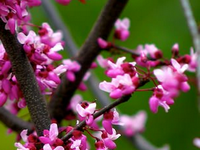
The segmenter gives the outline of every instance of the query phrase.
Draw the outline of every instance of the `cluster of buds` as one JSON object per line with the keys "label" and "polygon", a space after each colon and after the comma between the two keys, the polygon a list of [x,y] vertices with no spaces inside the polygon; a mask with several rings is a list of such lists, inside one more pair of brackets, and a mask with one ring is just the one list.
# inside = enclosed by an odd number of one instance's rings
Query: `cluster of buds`
{"label": "cluster of buds", "polygon": [[30,19],[30,15],[27,10],[27,6],[30,7],[37,6],[41,4],[41,1],[39,0],[29,1],[31,0],[19,0],[21,1],[13,0],[14,1],[6,0],[2,0],[4,1],[0,1],[0,17],[5,24],[5,29],[11,30],[9,31],[13,34],[14,34],[18,26],[25,27],[24,24],[26,24]]}

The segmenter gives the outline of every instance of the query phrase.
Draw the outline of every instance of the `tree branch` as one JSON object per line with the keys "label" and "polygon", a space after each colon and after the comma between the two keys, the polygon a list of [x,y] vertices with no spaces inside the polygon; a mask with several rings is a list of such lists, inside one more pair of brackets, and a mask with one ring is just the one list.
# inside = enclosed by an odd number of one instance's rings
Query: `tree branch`
{"label": "tree branch", "polygon": [[[131,96],[132,95],[126,95],[110,104],[104,107],[99,111],[97,112],[93,115],[94,119],[95,119],[103,114],[108,111],[122,103],[123,103],[129,100]],[[84,126],[85,127],[86,126],[86,122],[84,121],[81,122],[74,128],[62,138],[62,140],[66,140],[65,141],[69,139],[72,135],[72,134],[74,131],[75,130],[82,130]]]}
{"label": "tree branch", "polygon": [[145,137],[143,137],[139,134],[137,134],[132,137],[128,139],[133,143],[134,143],[135,147],[139,150],[168,150],[170,149],[168,145],[164,145],[162,148],[158,148],[154,146],[146,140],[143,138]]}
{"label": "tree branch", "polygon": [[[194,48],[198,55],[197,61],[199,61],[196,63],[200,64],[200,35],[198,31],[198,27],[193,16],[193,15],[190,4],[188,0],[180,0],[181,4],[183,8],[184,13],[186,18],[189,29],[193,42]],[[198,65],[197,68],[197,77],[198,93],[199,109],[200,111],[200,65]]]}
{"label": "tree branch", "polygon": [[72,83],[72,82],[67,81],[65,76],[62,77],[62,81],[60,85],[57,89],[51,100],[50,105],[49,103],[51,117],[55,118],[59,123],[65,116],[65,113],[66,107],[69,103],[72,96],[79,85],[84,75],[89,68],[96,57],[101,51],[101,50],[97,42],[97,38],[102,37],[100,38],[107,39],[116,20],[119,16],[128,1],[129,0],[109,0],[100,15],[95,25],[94,26],[85,42],[81,48],[78,54],[75,58],[76,62],[77,60],[81,66],[81,70],[77,73],[76,74],[76,81]]}
{"label": "tree branch", "polygon": [[50,118],[49,118],[45,102],[42,96],[37,83],[33,70],[27,57],[26,56],[22,46],[18,41],[16,35],[17,34],[11,34],[9,30],[5,30],[5,24],[0,18],[0,38],[12,64],[12,69],[16,77],[19,84],[21,90],[26,101],[30,114],[32,120],[35,126],[38,136],[43,135],[43,130],[45,129],[49,129],[50,123]]}
{"label": "tree branch", "polygon": [[33,124],[30,123],[23,120],[12,114],[6,109],[4,107],[0,107],[0,118],[1,122],[5,124],[8,128],[10,128],[14,131],[18,133],[19,133],[23,130],[27,128],[29,133],[33,131],[34,127]]}

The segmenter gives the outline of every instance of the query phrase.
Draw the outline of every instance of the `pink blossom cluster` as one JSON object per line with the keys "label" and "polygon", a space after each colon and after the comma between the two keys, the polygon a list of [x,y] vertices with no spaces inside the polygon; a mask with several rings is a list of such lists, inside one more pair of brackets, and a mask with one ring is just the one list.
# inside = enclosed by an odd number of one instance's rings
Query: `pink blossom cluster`
{"label": "pink blossom cluster", "polygon": [[[91,131],[96,132],[92,137],[95,138],[95,146],[97,150],[101,150],[114,149],[116,148],[116,145],[114,141],[115,140],[118,138],[119,138],[120,134],[117,134],[115,130],[112,125],[123,125],[121,121],[120,120],[119,113],[115,110],[117,109],[110,110],[104,113],[103,116],[102,116],[95,119],[94,118],[93,114],[99,111],[96,108],[96,103],[90,103],[85,101],[81,101],[80,96],[75,96],[72,101],[71,104],[73,110],[75,105],[76,105],[75,110],[78,114],[78,117],[80,121],[81,121],[85,120],[87,125],[86,129],[90,129]],[[99,127],[99,121],[102,121],[102,128]]]}
{"label": "pink blossom cluster", "polygon": [[136,63],[134,62],[123,62],[126,58],[124,57],[118,58],[116,62],[115,63],[110,60],[106,59],[103,59],[102,56],[98,56],[97,60],[102,67],[106,68],[106,75],[111,78],[112,78],[111,82],[104,81],[99,84],[99,88],[102,90],[110,93],[110,97],[116,99],[122,97],[122,96],[132,94],[136,89],[139,83],[139,79],[138,74],[135,68]]}
{"label": "pink blossom cluster", "polygon": [[11,30],[9,31],[13,34],[14,34],[18,26],[22,26],[27,23],[30,19],[30,16],[27,10],[27,6],[30,7],[37,6],[41,4],[41,1],[39,0],[20,0],[3,0],[1,1],[0,2],[0,17],[5,24],[6,24],[5,29]]}
{"label": "pink blossom cluster", "polygon": [[154,74],[159,82],[159,86],[158,86],[155,88],[153,96],[151,97],[149,102],[152,112],[156,113],[158,108],[158,106],[162,106],[165,110],[167,112],[170,107],[168,106],[174,104],[174,98],[178,96],[180,90],[184,92],[187,92],[190,88],[189,84],[187,82],[188,79],[184,72],[188,67],[187,63],[181,66],[175,59],[171,59],[171,65],[163,67],[160,69],[156,69],[154,70]]}
{"label": "pink blossom cluster", "polygon": [[[97,56],[97,60],[100,66],[106,69],[105,74],[112,79],[111,82],[104,81],[99,84],[99,88],[104,91],[108,92],[111,98],[116,99],[121,97],[124,95],[132,94],[136,89],[139,84],[140,80],[147,79],[151,81],[155,84],[155,88],[153,90],[153,96],[150,98],[149,103],[151,111],[155,113],[158,111],[158,107],[161,106],[165,109],[166,113],[170,109],[170,105],[174,104],[174,99],[178,96],[180,91],[187,92],[190,88],[187,76],[183,73],[187,70],[193,72],[196,70],[197,64],[197,53],[195,53],[191,47],[190,55],[187,54],[183,56],[179,55],[179,47],[176,43],[172,48],[172,58],[169,60],[163,58],[162,51],[158,49],[155,45],[151,44],[146,44],[143,49],[143,46],[138,46],[133,55],[136,62],[123,62],[125,59],[125,57],[118,58],[115,64],[112,59],[105,59],[101,56]],[[110,48],[115,47],[114,44],[105,41],[99,37],[98,41],[100,48]],[[147,68],[147,71],[145,71],[139,67]],[[151,73],[150,69],[154,69]],[[154,75],[156,77],[151,77]]]}
{"label": "pink blossom cluster", "polygon": [[[31,134],[27,135],[28,130],[23,130],[20,135],[25,144],[22,144],[18,142],[15,143],[15,145],[18,149],[19,150],[36,150],[40,144],[42,146],[41,150],[65,150],[63,149],[72,150],[86,150],[90,149],[90,147],[87,141],[87,137],[82,132],[78,130],[74,130],[73,127],[70,126],[58,128],[56,123],[52,123],[49,130],[45,130],[43,131],[43,135],[38,137],[35,132]],[[97,150],[102,150],[115,149],[116,145],[114,141],[120,137],[120,134],[116,133],[116,129],[112,128],[112,124],[120,124],[119,121],[119,115],[116,111],[115,109],[108,112],[104,114],[102,124],[104,128],[105,129],[100,129],[96,123],[94,123],[100,119],[94,119],[93,116],[94,112],[96,112],[96,104],[87,102],[77,103],[76,107],[79,117],[80,120],[86,120],[87,125],[82,129],[87,131],[91,137],[95,139],[95,146]],[[66,134],[72,131],[73,129],[72,136],[70,139],[66,141],[59,138],[58,136],[61,132]],[[91,131],[96,132],[92,135]]]}
{"label": "pink blossom cluster", "polygon": [[[59,75],[67,71],[66,76],[70,81],[74,81],[75,79],[74,73],[80,70],[80,65],[76,61],[72,61],[68,59],[64,60],[62,64],[58,66],[54,66],[53,63],[55,61],[62,60],[62,55],[57,52],[63,49],[63,44],[61,40],[62,36],[61,32],[54,32],[51,28],[47,23],[43,23],[41,27],[39,27],[38,36],[34,31],[30,30],[28,34],[21,32],[16,35],[19,41],[23,46],[23,48],[33,68],[34,73],[35,73],[38,84],[42,93],[46,95],[51,94],[54,89],[59,85],[61,81]],[[9,97],[12,102],[7,102],[7,108],[15,114],[18,112],[19,108],[22,108],[26,106],[25,100],[21,91],[20,90],[17,80],[13,72],[10,60],[9,59],[2,44],[0,44],[0,90],[1,88],[0,97],[0,106],[4,105]],[[85,84],[81,85],[85,88]]]}

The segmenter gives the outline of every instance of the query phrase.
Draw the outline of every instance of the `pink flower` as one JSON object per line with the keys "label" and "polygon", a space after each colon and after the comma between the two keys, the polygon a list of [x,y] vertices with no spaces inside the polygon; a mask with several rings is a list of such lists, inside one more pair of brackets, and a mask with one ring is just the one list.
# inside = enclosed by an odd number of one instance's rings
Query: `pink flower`
{"label": "pink flower", "polygon": [[116,30],[115,31],[115,36],[116,38],[121,40],[124,41],[129,37],[129,33],[130,34],[128,29],[129,29],[130,24],[130,20],[128,18],[124,18],[123,20],[118,19],[115,23]]}
{"label": "pink flower", "polygon": [[137,83],[136,81],[135,83],[132,81],[135,80],[135,79],[138,80],[137,78],[131,78],[129,74],[125,74],[123,75],[119,75],[115,78],[114,79],[113,77],[111,82],[108,82],[104,81],[99,84],[99,88],[102,90],[107,92],[110,93],[110,97],[116,99],[122,97],[124,95],[132,94],[135,91],[137,84],[134,84]]}
{"label": "pink flower", "polygon": [[86,123],[89,125],[91,125],[93,123],[94,117],[93,119],[93,114],[96,109],[96,103],[94,103],[82,102],[81,104],[77,104],[76,107],[76,109],[79,115],[84,118],[86,119]]}
{"label": "pink flower", "polygon": [[110,61],[108,61],[108,65],[109,69],[107,70],[106,75],[113,78],[117,76],[118,75],[123,75],[124,73],[124,72],[121,66],[123,63],[123,61],[127,58],[125,57],[120,57],[122,58],[118,58],[116,62],[117,63],[114,63]]}
{"label": "pink flower", "polygon": [[118,139],[121,135],[116,133],[116,130],[114,129],[112,129],[112,134],[108,134],[107,132],[103,131],[101,136],[103,141],[105,145],[108,149],[115,149],[116,148],[116,144],[115,144],[114,140]]}
{"label": "pink flower", "polygon": [[109,67],[108,63],[108,59],[105,59],[101,56],[103,55],[98,55],[97,57],[97,61],[102,68],[108,68]]}
{"label": "pink flower", "polygon": [[172,52],[174,56],[178,56],[179,52],[179,46],[176,42],[176,44],[174,44],[172,48]]}
{"label": "pink flower", "polygon": [[112,131],[113,131],[112,126],[112,124],[117,125],[122,125],[122,121],[121,123],[120,120],[118,112],[117,112],[115,108],[113,111],[111,110],[108,112],[104,113],[103,118],[104,116],[103,122],[102,120],[102,124],[107,133],[112,134],[113,134]]}
{"label": "pink flower", "polygon": [[101,38],[98,38],[97,41],[99,45],[102,49],[107,49],[111,47],[111,43],[108,42]]}
{"label": "pink flower", "polygon": [[53,47],[57,44],[62,42],[62,32],[60,31],[54,32],[48,23],[43,23],[41,28],[38,33],[40,35],[41,41],[42,43],[46,44],[51,47]]}
{"label": "pink flower", "polygon": [[86,150],[88,149],[87,138],[85,135],[83,135],[81,131],[76,130],[71,134],[73,134],[72,138],[69,139],[71,143],[70,144],[70,148],[74,150]]}
{"label": "pink flower", "polygon": [[154,93],[152,97],[151,97],[149,101],[150,109],[153,113],[157,113],[159,105],[160,106],[162,106],[165,110],[167,113],[170,108],[169,105],[175,104],[174,103],[174,99],[173,101],[172,96],[174,95],[169,92],[164,90],[160,84],[154,91]]}
{"label": "pink flower", "polygon": [[124,123],[123,124],[122,127],[125,134],[125,135],[130,136],[132,136],[138,133],[143,131],[144,130],[144,126],[146,121],[146,113],[145,111],[141,111],[139,112],[135,115],[134,116],[122,115],[120,117],[120,121]]}
{"label": "pink flower", "polygon": [[63,64],[67,70],[66,75],[67,79],[72,82],[76,81],[75,80],[75,72],[78,72],[79,71],[81,67],[78,62],[69,60],[68,58],[67,60],[63,60]]}
{"label": "pink flower", "polygon": [[190,87],[187,82],[187,78],[186,75],[183,74],[184,72],[188,67],[187,63],[181,66],[175,59],[171,59],[172,66],[164,67],[160,69],[156,69],[152,72],[154,72],[154,74],[162,86],[166,91],[168,91],[172,98],[177,96],[179,92],[179,90],[186,92],[190,89]]}
{"label": "pink flower", "polygon": [[48,144],[52,145],[57,141],[55,140],[59,138],[57,137],[58,135],[58,129],[57,124],[54,123],[50,125],[50,129],[48,130],[44,130],[43,133],[44,136],[40,136],[39,139],[43,144]]}

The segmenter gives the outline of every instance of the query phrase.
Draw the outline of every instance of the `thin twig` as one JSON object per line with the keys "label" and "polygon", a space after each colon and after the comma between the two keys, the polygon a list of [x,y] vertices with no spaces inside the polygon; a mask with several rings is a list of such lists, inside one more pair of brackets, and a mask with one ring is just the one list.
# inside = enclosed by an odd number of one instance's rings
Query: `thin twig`
{"label": "thin twig", "polygon": [[18,133],[19,133],[23,130],[27,128],[29,133],[33,131],[34,127],[33,124],[32,124],[29,122],[27,122],[10,113],[8,110],[3,107],[0,107],[0,121],[6,125],[6,127],[7,127]]}
{"label": "thin twig", "polygon": [[26,101],[27,106],[29,110],[31,118],[35,126],[37,134],[40,135],[38,136],[43,135],[43,130],[45,129],[49,129],[50,123],[50,118],[49,118],[45,102],[38,86],[33,70],[27,57],[23,49],[23,46],[18,42],[16,32],[15,34],[11,34],[9,30],[5,30],[5,24],[0,18],[0,39],[8,55],[12,65],[12,69],[16,77],[19,84],[21,90]]}
{"label": "thin twig", "polygon": [[[182,5],[183,9],[187,22],[189,29],[193,42],[193,43],[195,50],[197,53],[198,54],[197,63],[200,64],[200,35],[198,31],[198,27],[195,21],[195,19],[192,12],[190,4],[188,0],[180,0],[180,1]],[[197,77],[198,93],[198,99],[199,103],[198,106],[200,111],[200,65],[198,65],[197,68]]]}
{"label": "thin twig", "polygon": [[[103,114],[108,111],[122,103],[123,103],[129,100],[131,96],[132,95],[128,95],[124,96],[121,98],[115,101],[109,105],[106,106],[99,111],[97,112],[93,115],[94,119],[95,119]],[[62,138],[62,140],[66,140],[65,141],[69,139],[72,135],[72,133],[76,130],[82,130],[82,128],[86,126],[86,122],[84,121],[81,122],[74,128]]]}

